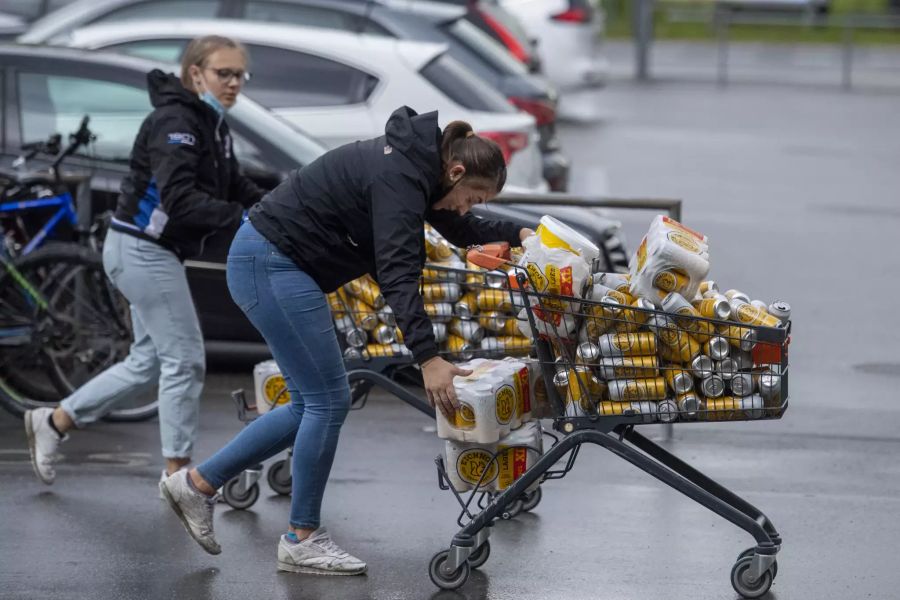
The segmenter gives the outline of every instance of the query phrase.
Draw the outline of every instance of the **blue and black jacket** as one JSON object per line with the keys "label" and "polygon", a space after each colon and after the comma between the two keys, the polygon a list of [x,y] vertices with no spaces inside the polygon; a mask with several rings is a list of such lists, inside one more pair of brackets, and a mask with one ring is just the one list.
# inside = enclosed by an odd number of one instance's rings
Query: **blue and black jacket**
{"label": "blue and black jacket", "polygon": [[176,76],[155,70],[148,74],[148,90],[154,110],[143,122],[134,144],[130,161],[130,173],[124,178],[111,228],[159,243],[182,259],[200,254],[205,239],[218,230],[237,227],[244,208],[252,206],[265,192],[240,173],[227,123],[195,94],[185,88]]}

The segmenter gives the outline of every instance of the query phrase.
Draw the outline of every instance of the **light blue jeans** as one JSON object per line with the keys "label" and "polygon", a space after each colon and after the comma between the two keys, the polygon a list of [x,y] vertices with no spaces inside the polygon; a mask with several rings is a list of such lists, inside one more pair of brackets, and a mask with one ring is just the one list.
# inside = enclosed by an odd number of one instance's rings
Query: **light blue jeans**
{"label": "light blue jeans", "polygon": [[196,312],[189,289],[184,266],[172,252],[155,243],[110,229],[103,246],[103,264],[108,277],[130,303],[134,338],[127,357],[98,375],[61,402],[61,406],[79,428],[93,422],[116,408],[117,404],[158,384],[159,418],[162,453],[164,458],[191,458],[197,432],[199,404],[205,372],[204,344]]}
{"label": "light blue jeans", "polygon": [[234,439],[208,460],[197,467],[200,474],[215,489],[245,469],[278,453],[293,445],[292,488],[290,524],[299,528],[317,528],[320,524],[320,511],[325,488],[333,461],[341,427],[350,407],[350,390],[328,303],[324,294],[312,278],[299,268],[256,230],[250,222],[244,222],[231,245],[227,263],[227,281],[233,299],[263,336],[282,371],[292,402],[265,414],[245,427]]}

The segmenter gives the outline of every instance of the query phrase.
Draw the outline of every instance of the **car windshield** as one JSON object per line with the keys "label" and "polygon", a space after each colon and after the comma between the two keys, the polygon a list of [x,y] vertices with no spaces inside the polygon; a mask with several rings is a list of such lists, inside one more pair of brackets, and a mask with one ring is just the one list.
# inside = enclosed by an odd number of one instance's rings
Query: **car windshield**
{"label": "car windshield", "polygon": [[452,37],[487,61],[497,72],[508,75],[527,75],[527,70],[523,64],[515,59],[501,44],[464,18],[460,18],[445,26],[446,30]]}

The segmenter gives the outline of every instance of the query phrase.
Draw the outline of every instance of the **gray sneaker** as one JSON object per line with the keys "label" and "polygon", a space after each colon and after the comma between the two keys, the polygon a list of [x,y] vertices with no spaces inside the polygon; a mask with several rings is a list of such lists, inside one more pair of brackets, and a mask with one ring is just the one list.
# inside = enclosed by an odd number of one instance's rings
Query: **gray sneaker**
{"label": "gray sneaker", "polygon": [[306,539],[299,542],[294,542],[286,535],[282,535],[279,542],[277,552],[277,570],[282,571],[323,575],[357,575],[365,573],[367,569],[366,563],[344,551],[333,541],[325,528],[321,526]]}
{"label": "gray sneaker", "polygon": [[55,481],[55,471],[53,464],[56,459],[56,453],[60,442],[68,439],[68,435],[61,436],[50,426],[49,419],[54,411],[54,408],[40,408],[26,411],[24,417],[25,428],[33,469],[38,478],[45,484],[50,485]]}
{"label": "gray sneaker", "polygon": [[183,469],[164,479],[159,485],[160,491],[181,521],[188,533],[207,552],[214,555],[221,553],[221,548],[214,538],[213,515],[216,501],[214,497],[209,497],[194,489],[188,481],[188,469]]}

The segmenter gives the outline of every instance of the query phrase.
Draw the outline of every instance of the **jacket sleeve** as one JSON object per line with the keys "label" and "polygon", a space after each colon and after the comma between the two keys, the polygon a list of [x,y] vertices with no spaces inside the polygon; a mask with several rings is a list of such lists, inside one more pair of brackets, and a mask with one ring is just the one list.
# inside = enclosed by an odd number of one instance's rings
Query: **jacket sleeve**
{"label": "jacket sleeve", "polygon": [[152,125],[150,133],[150,168],[158,188],[162,205],[169,218],[177,223],[179,228],[209,231],[232,226],[239,222],[242,210],[240,204],[218,199],[198,188],[196,174],[202,161],[210,158],[201,156],[198,145],[200,133],[195,124],[185,116],[180,114],[163,115]]}
{"label": "jacket sleeve", "polygon": [[424,222],[423,209],[426,195],[417,181],[395,171],[383,171],[370,186],[370,208],[372,219],[376,274],[383,295],[395,314],[406,345],[420,365],[438,354],[431,323],[424,307],[424,302],[418,288],[421,275],[421,253]]}
{"label": "jacket sleeve", "polygon": [[499,241],[507,241],[512,246],[521,246],[519,234],[521,227],[513,223],[499,220],[481,218],[471,213],[461,216],[456,212],[448,210],[429,210],[426,215],[427,221],[443,236],[453,245],[463,248],[473,245]]}
{"label": "jacket sleeve", "polygon": [[240,203],[246,210],[255,204],[265,195],[266,191],[241,172],[240,166],[231,147],[231,163],[230,168],[231,178],[229,192],[229,198],[234,201]]}

